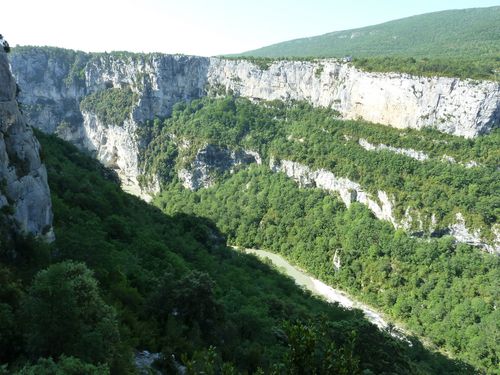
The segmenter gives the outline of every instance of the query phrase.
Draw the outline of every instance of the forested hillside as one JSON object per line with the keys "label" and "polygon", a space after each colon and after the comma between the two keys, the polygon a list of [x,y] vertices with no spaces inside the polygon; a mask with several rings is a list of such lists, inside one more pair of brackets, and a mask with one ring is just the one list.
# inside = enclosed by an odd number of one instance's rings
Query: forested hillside
{"label": "forested hillside", "polygon": [[[384,191],[395,198],[393,211],[396,221],[406,221],[408,212],[416,218],[409,224],[408,231],[414,232],[442,230],[454,222],[458,212],[464,215],[468,224],[492,239],[491,226],[497,223],[500,212],[500,201],[496,193],[500,188],[500,172],[496,169],[500,162],[500,132],[495,132],[488,136],[471,140],[445,135],[432,130],[418,131],[393,129],[360,121],[346,121],[339,119],[334,110],[314,108],[304,103],[267,102],[256,104],[247,99],[227,97],[223,99],[204,98],[187,105],[181,103],[177,105],[172,116],[164,121],[156,120],[142,130],[144,139],[151,141],[143,156],[145,176],[159,175],[163,181],[170,181],[181,168],[188,168],[195,158],[195,154],[207,144],[223,148],[251,150],[258,153],[266,165],[271,159],[290,160],[303,164],[312,169],[323,169],[358,183],[368,192],[376,196],[378,191]],[[424,153],[427,159],[419,160],[388,150],[378,152],[367,150],[362,146],[363,141],[387,145],[404,150]],[[189,146],[179,148],[176,144],[184,143]],[[209,173],[217,173],[217,167],[213,170]]]}
{"label": "forested hillside", "polygon": [[385,56],[442,57],[462,58],[467,57],[498,57],[500,28],[500,6],[485,8],[476,8],[457,10],[450,10],[413,16],[363,28],[332,32],[324,35],[294,40],[281,43],[244,53],[243,55],[267,57],[281,57],[288,56],[303,57],[312,56],[325,57],[329,56],[340,57],[351,55],[358,57]]}
{"label": "forested hillside", "polygon": [[485,8],[478,8],[444,11],[419,15],[387,22],[382,24],[356,29],[332,32],[324,35],[287,41],[240,54],[240,56],[276,59],[274,58],[336,57],[353,56],[355,65],[364,70],[373,71],[398,71],[421,75],[440,75],[498,80],[500,68],[500,6]]}
{"label": "forested hillside", "polygon": [[188,373],[253,373],[261,371],[278,374],[303,373],[304,369],[316,369],[317,373],[375,373],[379,374],[466,373],[468,368],[428,352],[416,341],[412,348],[392,338],[366,321],[360,311],[349,311],[323,302],[296,287],[292,281],[256,259],[227,248],[224,237],[209,219],[181,213],[168,216],[151,206],[121,191],[112,172],[64,141],[39,133],[52,192],[56,243],[49,245],[27,238],[2,235],[0,250],[0,373],[39,374],[70,373],[79,374],[134,373],[133,360],[134,351],[147,349],[165,355],[157,365],[167,373],[172,373],[180,366],[186,366]]}
{"label": "forested hillside", "polygon": [[[12,51],[0,34],[0,375],[237,375],[470,375],[500,375],[500,6],[425,13],[377,25],[284,42],[236,55],[215,57],[157,53],[87,52],[51,47],[16,46]],[[106,27],[114,29],[130,24],[124,17],[114,17]],[[282,260],[280,267],[253,254],[265,254]],[[131,47],[137,35],[126,41]]]}
{"label": "forested hillside", "polygon": [[[38,133],[43,147],[40,156],[47,168],[54,213],[55,243],[49,244],[12,234],[4,218],[10,214],[8,204],[2,211],[0,225],[0,373],[29,374],[126,374],[135,372],[134,360],[139,351],[148,350],[157,360],[154,366],[166,373],[209,374],[260,373],[281,374],[499,374],[498,348],[499,258],[487,252],[499,252],[500,132],[496,129],[495,84],[490,83],[488,104],[492,121],[488,134],[469,139],[437,132],[437,125],[419,130],[392,128],[360,120],[343,120],[335,110],[297,101],[267,101],[231,90],[250,76],[217,75],[228,67],[239,73],[241,65],[257,76],[272,75],[265,66],[270,60],[259,60],[260,69],[247,63],[204,58],[138,54],[88,55],[68,50],[21,50],[17,62],[29,104],[22,106],[31,122],[93,151],[110,169],[57,138]],[[261,248],[277,252],[329,284],[345,290],[378,309],[409,331],[411,346],[390,336],[367,322],[360,311],[350,311],[326,303],[304,291],[272,267],[226,246],[226,240],[232,245]],[[130,179],[158,193],[151,206],[119,190],[127,167]],[[368,69],[388,69],[395,60],[413,63],[410,57],[356,59]],[[328,73],[319,62],[316,69],[305,71],[304,78]],[[439,121],[458,126],[452,113],[445,112]],[[266,93],[273,88],[273,77],[260,88]],[[280,81],[288,90],[303,81]],[[413,83],[408,93],[417,99],[420,94]],[[466,80],[466,84],[481,92],[481,84]],[[476,127],[474,121],[466,121],[459,126]],[[153,66],[151,75],[139,73]],[[457,80],[447,80],[452,91]],[[211,76],[205,71],[213,63]]]}
{"label": "forested hillside", "polygon": [[[490,374],[496,374],[498,369],[495,332],[499,321],[495,303],[498,299],[499,259],[470,246],[454,242],[452,237],[429,240],[415,238],[385,222],[376,219],[366,207],[353,203],[348,211],[338,198],[318,189],[302,188],[282,174],[271,173],[267,164],[271,158],[287,158],[318,168],[324,168],[362,183],[369,191],[388,190],[404,201],[397,208],[402,216],[407,204],[429,214],[433,211],[443,226],[452,216],[447,215],[462,207],[467,219],[483,228],[498,221],[498,155],[498,134],[467,140],[430,131],[402,131],[359,122],[338,121],[333,111],[313,109],[302,104],[265,103],[253,104],[246,99],[224,98],[195,101],[188,105],[178,104],[171,118],[151,123],[143,136],[152,139],[143,161],[148,173],[161,176],[164,190],[154,202],[171,215],[178,212],[206,217],[214,221],[231,243],[245,247],[257,247],[276,251],[332,285],[346,289],[404,323],[414,332],[428,339],[437,347]],[[256,151],[262,158],[261,166],[234,165],[230,170],[219,158],[208,152],[207,144],[219,149]],[[429,158],[422,161],[390,150],[370,151],[361,147],[360,138],[375,144],[387,144],[426,153]],[[193,192],[185,188],[186,181],[179,178],[190,168],[209,175],[208,188]],[[464,166],[469,160],[476,160],[474,168]],[[336,271],[334,259],[340,259],[341,267]],[[442,158],[453,155],[454,163]],[[200,149],[208,154],[201,160]]]}
{"label": "forested hillside", "polygon": [[[390,225],[375,219],[365,207],[355,204],[348,210],[334,197],[318,190],[299,189],[293,182],[281,175],[275,175],[261,167],[239,172],[226,181],[211,188],[193,192],[174,185],[155,200],[168,213],[181,212],[212,218],[232,243],[245,247],[263,248],[277,252],[331,285],[344,289],[384,311],[414,332],[432,342],[434,347],[439,348],[491,374],[497,374],[498,358],[496,336],[500,316],[493,306],[498,297],[499,266],[498,257],[482,253],[469,246],[454,244],[450,237],[428,242],[411,238],[400,231],[394,231]],[[336,269],[335,260],[341,263],[340,269]]]}

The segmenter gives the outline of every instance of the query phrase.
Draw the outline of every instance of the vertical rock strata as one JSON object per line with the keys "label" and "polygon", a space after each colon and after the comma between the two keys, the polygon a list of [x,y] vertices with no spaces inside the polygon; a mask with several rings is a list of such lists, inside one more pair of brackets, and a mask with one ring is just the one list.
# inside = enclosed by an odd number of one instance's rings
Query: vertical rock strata
{"label": "vertical rock strata", "polygon": [[433,126],[442,132],[469,138],[489,132],[492,128],[500,126],[500,85],[495,82],[484,81],[480,82],[455,78],[437,77],[418,77],[400,73],[368,73],[357,69],[350,64],[342,63],[332,59],[319,60],[315,62],[297,61],[281,61],[273,63],[264,71],[247,61],[211,59],[209,74],[209,82],[230,90],[242,96],[268,100],[305,100],[316,106],[330,107],[339,111],[345,118],[352,119],[362,118],[368,121],[400,128],[411,128],[420,129],[427,126]]}
{"label": "vertical rock strata", "polygon": [[52,229],[52,214],[50,193],[47,181],[47,172],[40,158],[40,146],[19,110],[16,98],[16,83],[10,71],[7,55],[0,50],[0,208],[11,223],[19,232],[42,237],[50,241],[54,237]]}

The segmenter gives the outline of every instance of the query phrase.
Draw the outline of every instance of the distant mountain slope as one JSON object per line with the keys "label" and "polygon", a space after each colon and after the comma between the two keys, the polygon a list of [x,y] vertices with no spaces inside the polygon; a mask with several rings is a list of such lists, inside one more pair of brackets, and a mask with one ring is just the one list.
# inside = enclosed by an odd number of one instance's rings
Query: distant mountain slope
{"label": "distant mountain slope", "polygon": [[495,7],[452,10],[424,14],[396,20],[368,27],[334,32],[314,37],[297,39],[268,46],[240,54],[244,56],[267,57],[340,57],[347,55],[358,57],[389,56],[443,58],[448,57],[495,58],[500,56],[500,5]]}

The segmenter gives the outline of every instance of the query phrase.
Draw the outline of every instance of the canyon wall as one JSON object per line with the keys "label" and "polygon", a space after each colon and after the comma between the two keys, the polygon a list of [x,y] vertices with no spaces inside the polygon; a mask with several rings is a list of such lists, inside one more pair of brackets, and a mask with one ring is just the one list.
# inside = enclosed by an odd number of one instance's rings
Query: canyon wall
{"label": "canyon wall", "polygon": [[349,119],[361,118],[368,121],[400,128],[421,128],[431,126],[442,132],[470,138],[488,132],[494,127],[498,127],[500,120],[500,87],[498,83],[485,81],[479,82],[454,78],[436,77],[418,77],[400,73],[370,73],[364,72],[347,63],[342,63],[332,59],[319,60],[315,62],[301,61],[281,61],[273,63],[265,71],[247,61],[211,59],[208,81],[213,85],[219,85],[242,96],[267,100],[305,100],[316,106],[330,107],[340,112],[343,117]]}
{"label": "canyon wall", "polygon": [[44,164],[42,163],[40,145],[35,137],[31,128],[26,122],[19,109],[16,97],[16,83],[11,73],[6,53],[1,50],[0,55],[0,208],[2,212],[1,216],[3,223],[22,234],[32,234],[50,241],[54,238],[52,227],[52,209],[50,193],[47,181],[47,174]]}
{"label": "canyon wall", "polygon": [[[12,68],[21,88],[19,99],[30,124],[48,133],[55,133],[94,154],[103,164],[116,170],[126,190],[147,199],[161,188],[157,178],[150,178],[151,184],[140,186],[138,179],[143,172],[141,164],[141,151],[149,141],[141,132],[146,122],[169,115],[177,102],[191,100],[207,95],[223,95],[229,93],[257,100],[307,101],[313,105],[335,109],[344,118],[365,120],[401,128],[420,128],[431,126],[446,133],[470,138],[487,133],[500,125],[500,85],[496,82],[437,77],[419,77],[398,73],[369,73],[358,70],[353,65],[330,59],[311,61],[277,61],[262,68],[248,60],[233,60],[179,55],[115,53],[90,54],[59,49],[22,47],[12,54]],[[356,201],[366,204],[378,218],[390,221],[395,227],[407,227],[418,222],[418,215],[409,212],[405,221],[397,222],[391,211],[391,198],[381,191],[377,197],[370,197],[357,183],[329,175],[327,171],[310,171],[302,175],[313,180],[315,186],[338,192],[345,203]],[[112,93],[114,89],[130,92],[131,105],[125,114],[124,120],[117,123],[103,117],[95,100],[94,107],[81,105],[86,99],[97,93]],[[200,150],[191,166],[180,171],[179,177],[186,187],[195,188],[211,185],[210,170],[204,164],[218,164],[205,159],[213,154],[212,149]],[[231,150],[219,149],[215,154],[223,156],[223,168],[211,168],[217,173],[234,165],[254,161],[247,157],[243,160]],[[361,145],[367,149],[385,149],[422,160],[427,156],[415,150],[405,150],[383,145],[372,145],[361,139]],[[448,231],[470,244],[479,236],[464,234],[461,220],[457,219],[457,224]],[[290,175],[289,166],[282,163],[270,167]]]}

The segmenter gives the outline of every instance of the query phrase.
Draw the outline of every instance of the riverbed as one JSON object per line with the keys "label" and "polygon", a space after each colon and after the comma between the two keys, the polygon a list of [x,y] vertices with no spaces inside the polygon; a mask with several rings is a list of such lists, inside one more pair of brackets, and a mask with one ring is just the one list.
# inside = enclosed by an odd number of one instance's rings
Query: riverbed
{"label": "riverbed", "polygon": [[[267,258],[277,267],[293,279],[300,286],[305,288],[313,293],[322,297],[329,302],[335,302],[344,307],[350,309],[356,308],[362,310],[367,319],[381,329],[386,329],[389,325],[382,315],[363,303],[356,300],[343,291],[331,287],[327,285],[319,280],[312,277],[291,264],[284,258],[280,255],[265,250],[253,249],[245,249],[244,251],[249,254],[253,254],[260,258]],[[404,336],[401,329],[393,325],[395,329],[390,331],[392,336],[408,341]]]}

